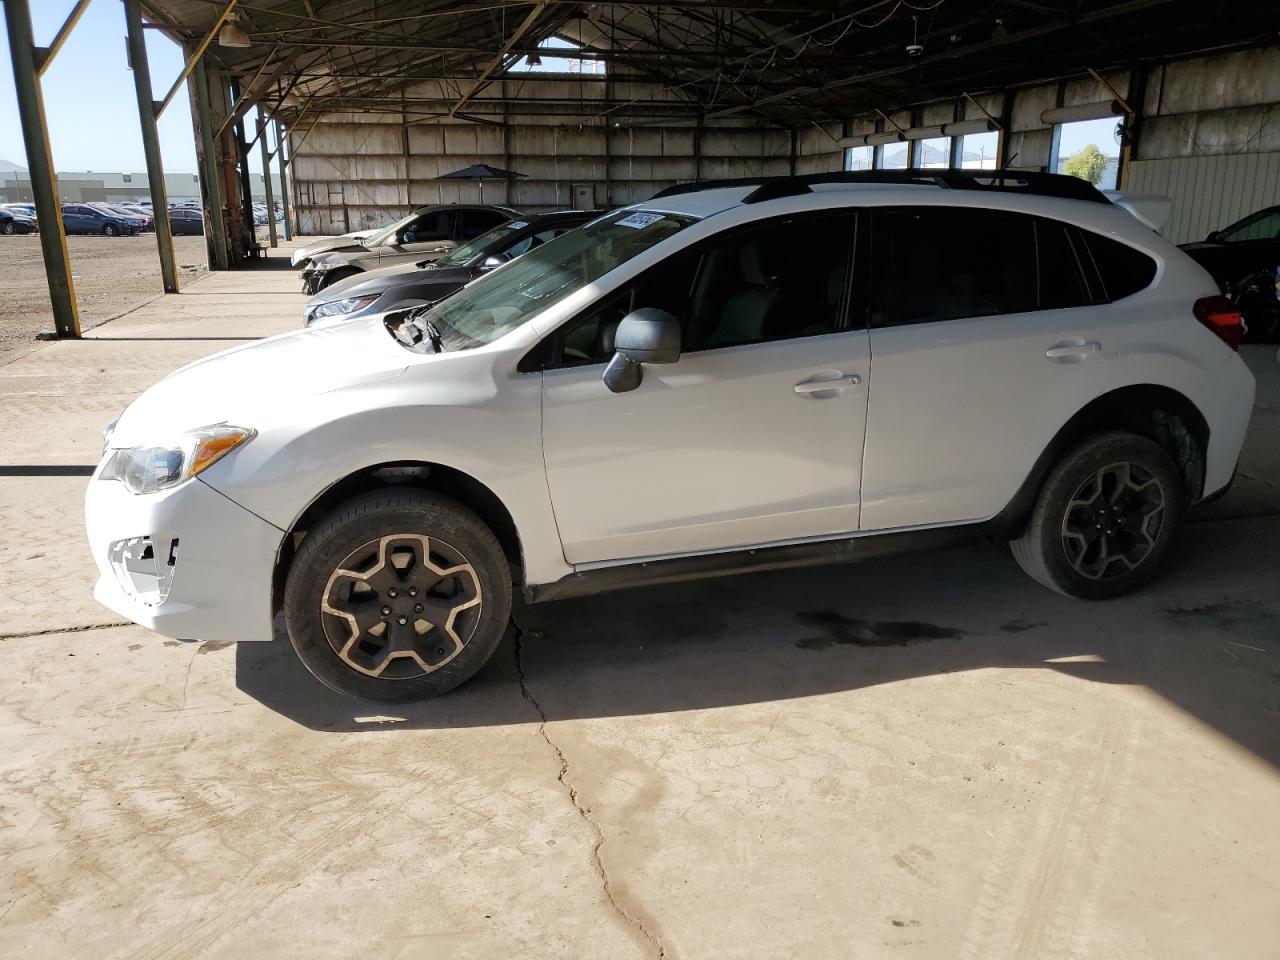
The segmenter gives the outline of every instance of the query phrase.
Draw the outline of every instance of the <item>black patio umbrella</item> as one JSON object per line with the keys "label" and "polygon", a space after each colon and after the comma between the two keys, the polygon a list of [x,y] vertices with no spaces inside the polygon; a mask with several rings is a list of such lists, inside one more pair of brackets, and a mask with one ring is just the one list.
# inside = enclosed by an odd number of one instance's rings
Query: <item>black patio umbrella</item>
{"label": "black patio umbrella", "polygon": [[439,176],[435,179],[474,180],[479,182],[480,194],[480,199],[483,203],[483,182],[490,179],[511,180],[522,178],[527,178],[527,175],[481,163],[472,165],[463,169]]}

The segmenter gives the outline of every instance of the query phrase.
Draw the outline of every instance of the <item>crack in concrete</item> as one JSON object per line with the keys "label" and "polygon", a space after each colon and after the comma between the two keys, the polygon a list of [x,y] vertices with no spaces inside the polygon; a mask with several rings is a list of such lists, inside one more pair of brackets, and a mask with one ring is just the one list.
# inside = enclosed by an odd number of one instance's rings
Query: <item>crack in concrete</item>
{"label": "crack in concrete", "polygon": [[547,731],[548,717],[540,702],[534,697],[527,684],[524,665],[522,628],[512,618],[511,625],[514,636],[515,666],[522,696],[536,711],[539,717],[538,734],[555,753],[559,764],[558,782],[565,790],[570,801],[578,815],[590,828],[595,838],[592,848],[593,866],[609,904],[618,915],[644,942],[659,960],[665,960],[667,952],[661,941],[647,925],[621,902],[601,856],[601,849],[606,839],[602,827],[581,801],[577,787],[568,779],[569,763],[564,752]]}
{"label": "crack in concrete", "polygon": [[66,626],[33,631],[0,634],[0,641],[38,637],[66,633],[74,633],[128,626],[133,624],[128,621],[114,622],[95,624]]}

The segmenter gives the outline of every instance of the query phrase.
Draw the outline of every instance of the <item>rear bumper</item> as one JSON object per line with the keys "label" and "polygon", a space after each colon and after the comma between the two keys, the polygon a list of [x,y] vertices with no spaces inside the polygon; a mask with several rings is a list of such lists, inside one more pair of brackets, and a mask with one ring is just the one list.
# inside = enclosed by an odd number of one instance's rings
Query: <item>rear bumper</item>
{"label": "rear bumper", "polygon": [[1226,364],[1210,379],[1193,399],[1205,417],[1209,430],[1209,442],[1206,457],[1203,499],[1219,495],[1232,482],[1252,413],[1256,385],[1253,375],[1238,354],[1233,354]]}
{"label": "rear bumper", "polygon": [[181,639],[266,640],[271,638],[272,581],[276,556],[284,533],[225,497],[197,478],[162,493],[137,496],[128,492],[120,482],[99,480],[95,474],[86,494],[86,530],[99,575],[94,598],[117,614],[166,636]]}

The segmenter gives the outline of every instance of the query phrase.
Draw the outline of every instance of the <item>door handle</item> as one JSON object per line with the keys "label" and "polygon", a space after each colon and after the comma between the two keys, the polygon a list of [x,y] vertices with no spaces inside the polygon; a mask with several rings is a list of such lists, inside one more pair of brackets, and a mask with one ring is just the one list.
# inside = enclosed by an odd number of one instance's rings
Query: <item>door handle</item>
{"label": "door handle", "polygon": [[1057,344],[1045,350],[1045,356],[1050,359],[1059,360],[1065,360],[1082,359],[1091,354],[1100,352],[1103,346],[1097,341],[1089,341],[1077,340]]}
{"label": "door handle", "polygon": [[806,395],[828,391],[843,391],[861,383],[860,377],[856,374],[849,374],[827,379],[813,379],[803,381],[795,385],[794,392],[799,395]]}

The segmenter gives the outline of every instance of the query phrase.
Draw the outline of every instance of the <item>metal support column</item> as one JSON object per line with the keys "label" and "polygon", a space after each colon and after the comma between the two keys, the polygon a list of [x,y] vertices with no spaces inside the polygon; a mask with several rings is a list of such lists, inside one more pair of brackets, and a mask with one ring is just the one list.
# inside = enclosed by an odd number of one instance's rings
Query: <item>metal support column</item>
{"label": "metal support column", "polygon": [[15,82],[15,88],[34,202],[40,227],[39,232],[57,335],[66,338],[79,338],[81,330],[64,229],[57,192],[57,183],[51,152],[41,88],[37,73],[36,54],[28,0],[4,0],[5,19]]}
{"label": "metal support column", "polygon": [[285,241],[291,240],[293,234],[290,209],[290,192],[288,184],[287,167],[287,159],[285,153],[285,135],[279,121],[275,119],[274,123],[276,142],[276,150],[280,175],[283,237]]}
{"label": "metal support column", "polygon": [[[243,120],[236,120],[233,126],[233,140],[238,162],[238,174],[241,196],[241,206],[244,228],[249,244],[257,244],[256,228],[251,187],[251,177],[249,169],[249,150],[245,139]],[[240,84],[238,78],[230,77],[231,102],[234,103],[240,96]],[[241,238],[243,254],[243,243],[245,238]]]}
{"label": "metal support column", "polygon": [[273,191],[271,181],[270,157],[267,132],[269,123],[259,106],[261,129],[259,137],[264,179],[264,192],[267,209],[267,217],[269,241],[269,246],[273,248],[278,246],[275,218]]}
{"label": "metal support column", "polygon": [[206,230],[211,240],[216,269],[223,270],[229,269],[229,259],[224,211],[222,183],[215,151],[209,102],[207,75],[202,63],[197,62],[192,79],[195,87],[196,110],[201,144],[201,171],[208,203],[206,214]]}
{"label": "metal support column", "polygon": [[133,73],[142,138],[154,218],[154,226],[160,262],[163,288],[166,293],[179,293],[179,288],[162,161],[156,124],[158,105],[153,101],[151,80],[143,30],[139,0],[124,0],[129,60]]}

